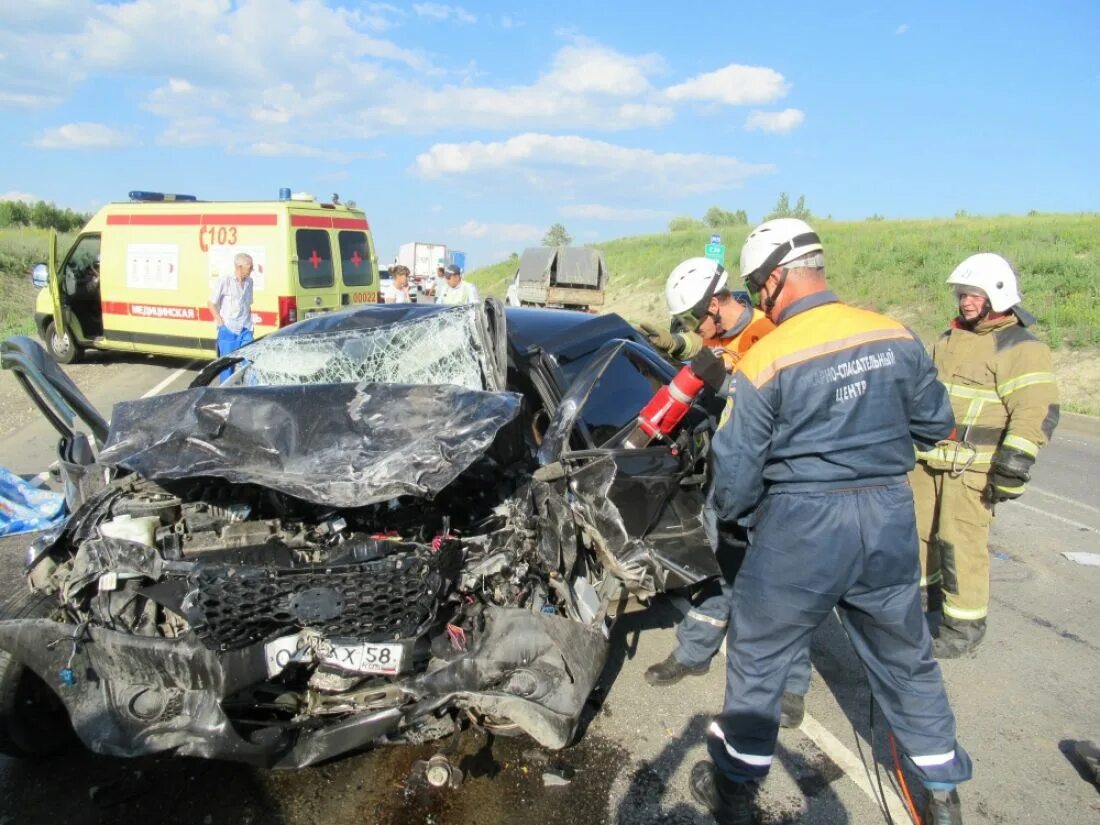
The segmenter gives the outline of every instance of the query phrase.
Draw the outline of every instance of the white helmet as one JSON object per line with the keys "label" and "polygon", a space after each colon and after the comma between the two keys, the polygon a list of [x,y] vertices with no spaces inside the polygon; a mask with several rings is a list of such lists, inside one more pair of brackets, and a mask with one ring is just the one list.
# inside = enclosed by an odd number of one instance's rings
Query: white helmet
{"label": "white helmet", "polygon": [[818,236],[806,222],[793,218],[777,218],[761,224],[750,233],[741,249],[740,260],[740,276],[757,289],[763,285],[770,273],[777,267],[814,252],[822,252],[823,248]]}
{"label": "white helmet", "polygon": [[674,268],[666,282],[666,301],[671,315],[676,317],[691,311],[697,318],[702,318],[712,297],[717,293],[726,289],[727,274],[723,266],[714,260],[702,257],[696,257],[685,260]]}
{"label": "white helmet", "polygon": [[992,253],[978,253],[967,258],[954,269],[947,281],[947,285],[976,288],[984,291],[988,298],[990,307],[994,312],[1004,312],[1020,303],[1021,299],[1018,289],[1017,278],[1010,264],[1002,256]]}

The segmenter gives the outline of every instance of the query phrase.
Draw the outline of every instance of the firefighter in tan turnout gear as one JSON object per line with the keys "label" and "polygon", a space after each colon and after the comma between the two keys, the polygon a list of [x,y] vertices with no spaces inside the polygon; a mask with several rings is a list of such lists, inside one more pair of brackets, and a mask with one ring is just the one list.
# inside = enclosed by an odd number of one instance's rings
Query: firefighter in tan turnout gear
{"label": "firefighter in tan turnout gear", "polygon": [[985,635],[989,596],[988,536],[995,504],[1021,496],[1040,447],[1049,441],[1059,418],[1058,394],[1050,350],[1026,329],[1035,319],[1021,307],[1016,275],[1008,262],[999,255],[984,252],[965,259],[946,281],[954,288],[960,314],[933,347],[932,356],[942,382],[947,386],[957,425],[953,438],[918,454],[918,463],[911,474],[921,551],[922,585],[927,588],[931,610],[942,594],[943,621],[933,647],[937,658],[955,658],[972,653]]}

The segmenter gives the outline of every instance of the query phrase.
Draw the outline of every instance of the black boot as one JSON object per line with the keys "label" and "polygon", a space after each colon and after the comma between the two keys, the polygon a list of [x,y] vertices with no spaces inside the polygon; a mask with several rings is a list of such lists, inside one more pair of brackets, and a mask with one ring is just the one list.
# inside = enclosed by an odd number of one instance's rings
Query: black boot
{"label": "black boot", "polygon": [[942,622],[938,637],[933,640],[933,655],[938,659],[952,659],[964,657],[972,657],[984,637],[986,630],[986,619],[981,619],[972,621],[949,618],[945,616]]}
{"label": "black boot", "polygon": [[753,802],[758,786],[751,782],[735,782],[717,772],[710,761],[700,761],[693,766],[690,779],[690,786],[694,799],[714,815],[717,825],[754,825],[754,813]]}
{"label": "black boot", "polygon": [[961,807],[957,790],[930,790],[923,818],[922,825],[962,825],[962,818]]}
{"label": "black boot", "polygon": [[644,675],[645,681],[652,686],[662,687],[672,685],[678,682],[686,676],[702,675],[708,672],[710,664],[709,660],[700,665],[692,666],[681,664],[673,652],[665,660],[648,668]]}
{"label": "black boot", "polygon": [[799,728],[805,716],[805,696],[790,692],[784,692],[782,699],[780,721],[780,726],[784,728]]}

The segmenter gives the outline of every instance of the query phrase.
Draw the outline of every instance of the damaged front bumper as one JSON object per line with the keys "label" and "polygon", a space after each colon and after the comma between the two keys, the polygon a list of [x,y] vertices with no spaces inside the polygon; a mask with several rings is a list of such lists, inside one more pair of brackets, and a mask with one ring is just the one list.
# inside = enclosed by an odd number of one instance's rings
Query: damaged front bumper
{"label": "damaged front bumper", "polygon": [[[194,635],[175,639],[145,638],[92,626],[83,627],[46,620],[23,620],[0,624],[0,648],[8,650],[54,689],[66,707],[74,730],[88,749],[106,755],[126,757],[162,752],[242,762],[264,767],[297,768],[319,763],[413,726],[431,715],[459,709],[513,725],[547,748],[562,748],[573,738],[585,702],[601,674],[609,646],[602,629],[554,615],[510,608],[486,607],[484,629],[469,641],[468,648],[449,659],[432,658],[424,671],[394,679],[402,697],[395,706],[330,717],[307,716],[266,724],[234,719],[225,707],[227,698],[268,678],[263,644],[220,653],[207,649]],[[68,668],[72,684],[59,684],[59,675]]]}

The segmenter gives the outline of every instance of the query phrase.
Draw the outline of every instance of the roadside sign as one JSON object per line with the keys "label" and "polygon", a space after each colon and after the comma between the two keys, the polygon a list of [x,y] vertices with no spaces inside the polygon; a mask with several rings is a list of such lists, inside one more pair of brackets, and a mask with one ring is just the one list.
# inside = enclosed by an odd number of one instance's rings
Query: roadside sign
{"label": "roadside sign", "polygon": [[725,247],[720,243],[710,243],[705,246],[705,257],[714,260],[719,263],[724,265]]}
{"label": "roadside sign", "polygon": [[719,233],[713,233],[711,236],[710,243],[716,245],[721,244],[721,237]]}

